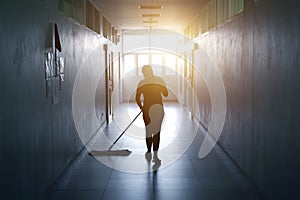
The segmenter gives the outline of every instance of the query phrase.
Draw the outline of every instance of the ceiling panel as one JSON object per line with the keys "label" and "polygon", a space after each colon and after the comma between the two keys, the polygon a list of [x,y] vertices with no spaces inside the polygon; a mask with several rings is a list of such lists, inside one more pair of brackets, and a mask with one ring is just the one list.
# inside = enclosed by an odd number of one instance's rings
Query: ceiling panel
{"label": "ceiling panel", "polygon": [[[105,14],[110,20],[115,27],[122,29],[130,29],[145,28],[142,21],[149,20],[159,21],[155,26],[159,28],[171,29],[182,30],[194,16],[200,12],[201,7],[206,0],[92,0],[96,5],[103,10]],[[139,9],[139,5],[161,5],[164,7],[160,10],[143,10]],[[161,17],[145,18],[141,17],[141,14],[152,14],[150,13],[161,14]]]}

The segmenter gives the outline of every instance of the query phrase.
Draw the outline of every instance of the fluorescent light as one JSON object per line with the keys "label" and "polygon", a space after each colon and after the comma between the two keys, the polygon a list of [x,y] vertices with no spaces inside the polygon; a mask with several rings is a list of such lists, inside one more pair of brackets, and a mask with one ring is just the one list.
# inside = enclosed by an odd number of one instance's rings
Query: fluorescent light
{"label": "fluorescent light", "polygon": [[158,21],[154,21],[150,20],[151,21],[143,21],[143,23],[158,23]]}
{"label": "fluorescent light", "polygon": [[140,5],[139,8],[142,9],[161,9],[164,7],[161,5]]}
{"label": "fluorescent light", "polygon": [[153,14],[141,14],[141,17],[150,17],[148,18],[155,17],[159,17],[162,15],[160,14],[155,14],[151,13]]}

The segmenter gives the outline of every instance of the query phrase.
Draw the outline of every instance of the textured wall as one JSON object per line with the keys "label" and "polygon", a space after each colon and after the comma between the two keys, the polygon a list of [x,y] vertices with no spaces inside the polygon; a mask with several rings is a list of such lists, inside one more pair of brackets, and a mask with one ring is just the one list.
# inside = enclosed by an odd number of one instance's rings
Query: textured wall
{"label": "textured wall", "polygon": [[[298,182],[300,175],[299,169],[300,165],[299,155],[300,145],[300,104],[300,42],[299,1],[291,1],[280,2],[276,1],[271,4],[266,3],[256,7],[254,21],[254,61],[253,65],[254,71],[254,92],[253,96],[254,106],[254,127],[256,152],[255,157],[261,167],[263,165],[264,173],[256,177],[264,181],[259,184],[270,194],[280,198],[285,197],[284,191],[289,196],[297,193],[297,197],[300,197],[298,189]],[[255,174],[258,174],[259,169],[254,169]]]}
{"label": "textured wall", "polygon": [[[58,1],[37,1],[33,0],[23,1],[13,0],[1,4],[0,13],[0,43],[1,47],[0,52],[1,63],[0,72],[1,122],[1,145],[0,149],[1,161],[0,169],[1,177],[1,196],[6,199],[39,199],[63,171],[83,147],[75,128],[72,113],[72,94],[74,82],[82,63],[88,63],[92,74],[104,68],[101,62],[101,51],[98,57],[89,57],[90,53],[100,46],[99,39],[96,34],[71,20],[64,17],[57,10]],[[59,93],[60,97],[60,102],[54,105],[45,97],[44,62],[44,54],[51,45],[51,29],[49,25],[50,21],[57,23],[60,35],[62,50],[61,56],[65,57],[65,80]],[[104,102],[103,98],[99,103],[98,108]],[[90,113],[82,113],[84,117]],[[98,78],[94,75],[92,79]],[[90,138],[91,133],[87,133]]]}
{"label": "textured wall", "polygon": [[[217,28],[202,38],[201,45],[208,53],[212,59],[217,65],[223,77],[227,98],[227,114],[224,129],[219,142],[237,164],[269,199],[280,199],[287,198],[294,199],[299,198],[298,183],[300,162],[298,153],[300,149],[300,108],[299,104],[300,92],[300,38],[299,5],[298,1],[276,1],[260,0],[256,5],[250,0],[245,0],[245,12],[231,21]],[[196,90],[201,91],[201,86],[196,85]],[[203,113],[208,104],[204,104],[202,109]],[[205,121],[205,116],[199,120]]]}

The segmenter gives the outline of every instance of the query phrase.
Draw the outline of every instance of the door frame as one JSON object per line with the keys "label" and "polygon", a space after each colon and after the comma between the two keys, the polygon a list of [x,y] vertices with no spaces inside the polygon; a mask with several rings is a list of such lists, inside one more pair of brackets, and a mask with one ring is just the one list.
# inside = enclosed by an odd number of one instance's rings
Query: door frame
{"label": "door frame", "polygon": [[114,77],[113,62],[113,52],[109,51],[108,48],[108,44],[104,44],[103,48],[105,52],[105,86],[106,112],[106,122],[108,125],[113,118],[113,86],[114,80],[113,82]]}

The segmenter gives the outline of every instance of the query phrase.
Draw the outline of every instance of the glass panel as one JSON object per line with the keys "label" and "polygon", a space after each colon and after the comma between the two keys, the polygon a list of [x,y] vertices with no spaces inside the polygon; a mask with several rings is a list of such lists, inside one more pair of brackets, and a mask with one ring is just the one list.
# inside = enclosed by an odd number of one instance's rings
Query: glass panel
{"label": "glass panel", "polygon": [[84,2],[86,1],[82,0],[74,0],[74,19],[78,21],[79,23],[84,24]]}
{"label": "glass panel", "polygon": [[192,38],[194,38],[198,37],[199,33],[199,22],[200,24],[199,20],[199,16],[198,16],[193,20],[192,27]]}
{"label": "glass panel", "polygon": [[179,86],[179,90],[180,94],[182,94],[183,88],[183,84],[184,68],[184,60],[182,58],[178,57],[178,76]]}
{"label": "glass panel", "polygon": [[99,35],[100,33],[100,15],[99,11],[95,8],[94,9],[94,31],[98,33]]}
{"label": "glass panel", "polygon": [[93,5],[88,1],[86,1],[86,26],[91,29],[93,29]]}
{"label": "glass panel", "polygon": [[241,13],[239,12],[243,11],[244,5],[244,0],[230,0],[229,3],[230,7],[229,12],[230,10],[230,17],[235,15],[236,14]]}
{"label": "glass panel", "polygon": [[224,0],[224,20],[225,22],[228,18],[229,20],[229,0]]}
{"label": "glass panel", "polygon": [[208,6],[203,10],[202,21],[202,26],[201,30],[203,30],[200,32],[204,33],[208,31],[209,21],[209,11]]}
{"label": "glass panel", "polygon": [[176,56],[172,54],[167,54],[165,57],[166,74],[167,75],[175,75],[176,73]]}
{"label": "glass panel", "polygon": [[143,75],[141,70],[144,65],[149,65],[149,58],[148,54],[138,54],[138,75],[141,76]]}
{"label": "glass panel", "polygon": [[111,40],[112,38],[112,26],[110,22],[108,20],[107,23],[107,39]]}
{"label": "glass panel", "polygon": [[218,0],[218,24],[220,24],[224,22],[224,0]]}
{"label": "glass panel", "polygon": [[163,74],[163,70],[162,55],[160,54],[153,54],[152,57],[152,65],[153,71],[155,75],[160,76]]}
{"label": "glass panel", "polygon": [[136,66],[135,59],[135,55],[131,55],[133,54],[129,55],[125,55],[124,58],[124,75],[126,75],[128,73],[134,73],[134,70]]}
{"label": "glass panel", "polygon": [[210,29],[216,26],[216,0],[212,0],[209,5],[209,29]]}
{"label": "glass panel", "polygon": [[108,29],[107,31],[108,27],[108,19],[107,21],[106,17],[103,16],[103,28],[102,26],[103,30],[103,36],[106,38],[108,38]]}
{"label": "glass panel", "polygon": [[59,9],[65,16],[69,17],[73,17],[73,5],[72,0],[60,0],[59,3]]}

